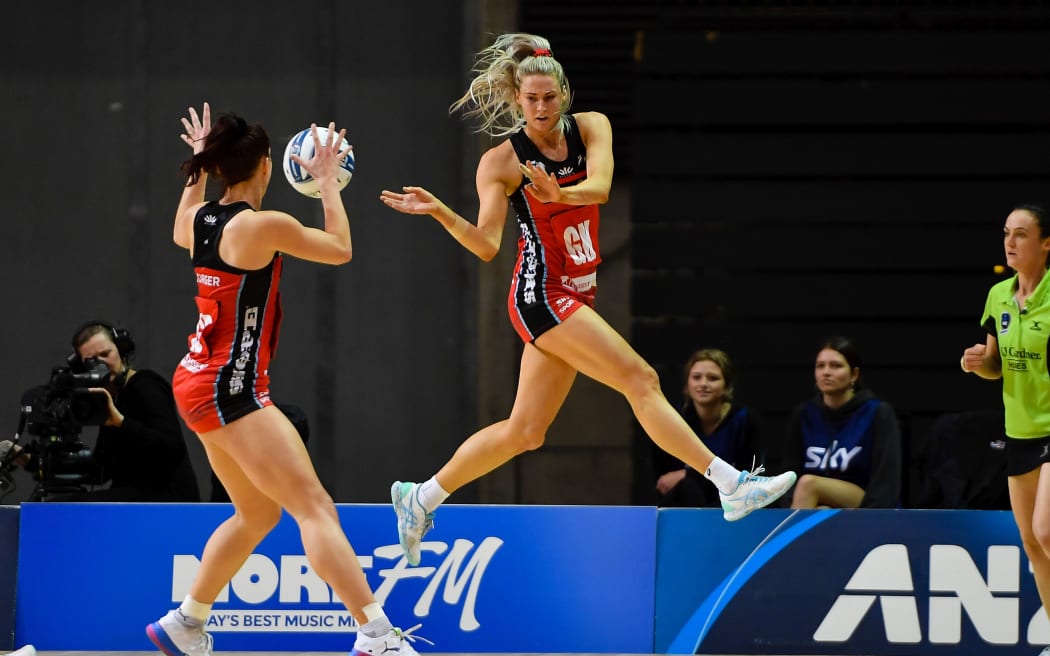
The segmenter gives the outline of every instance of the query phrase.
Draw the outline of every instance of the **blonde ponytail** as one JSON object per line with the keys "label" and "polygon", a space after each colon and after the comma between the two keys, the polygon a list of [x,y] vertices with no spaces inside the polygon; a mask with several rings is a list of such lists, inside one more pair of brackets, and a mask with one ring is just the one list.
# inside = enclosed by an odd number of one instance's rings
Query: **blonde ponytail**
{"label": "blonde ponytail", "polygon": [[463,96],[450,106],[450,113],[460,110],[469,118],[479,119],[476,131],[496,137],[507,136],[519,130],[524,124],[524,118],[516,99],[516,92],[522,79],[529,75],[540,74],[552,77],[562,90],[563,100],[560,108],[562,129],[566,124],[566,115],[571,105],[571,90],[562,65],[552,56],[549,41],[541,36],[522,33],[511,33],[498,36],[493,44],[477,54],[473,70],[474,76]]}

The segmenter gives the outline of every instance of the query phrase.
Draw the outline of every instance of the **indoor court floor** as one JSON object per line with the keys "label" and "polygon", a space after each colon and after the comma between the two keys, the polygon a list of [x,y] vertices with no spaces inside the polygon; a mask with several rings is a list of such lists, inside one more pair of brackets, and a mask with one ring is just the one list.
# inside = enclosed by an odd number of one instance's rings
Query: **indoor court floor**
{"label": "indoor court floor", "polygon": [[[162,652],[158,651],[38,651],[36,656],[163,656]],[[216,650],[214,654],[224,656],[346,656],[347,652],[296,652],[292,651],[270,652],[229,652]],[[420,651],[420,656],[538,656],[534,654],[513,654],[509,653],[489,654],[473,653],[467,654]],[[574,653],[570,654],[544,654],[541,656],[651,656],[632,654],[591,654]],[[705,656],[737,656],[730,654],[710,654]],[[765,654],[761,656],[781,656],[774,654]],[[23,656],[11,652],[10,656]],[[804,656],[795,654],[790,656]],[[869,656],[879,656],[874,654]]]}

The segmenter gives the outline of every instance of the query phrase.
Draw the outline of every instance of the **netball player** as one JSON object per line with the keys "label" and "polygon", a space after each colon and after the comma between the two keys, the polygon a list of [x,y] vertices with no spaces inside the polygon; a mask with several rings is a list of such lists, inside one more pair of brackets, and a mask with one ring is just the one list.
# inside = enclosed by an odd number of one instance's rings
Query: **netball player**
{"label": "netball player", "polygon": [[664,450],[702,473],[719,488],[726,519],[734,520],[774,501],[794,484],[793,472],[770,478],[738,470],[712,454],[663,396],[656,373],[593,308],[600,260],[598,206],[607,201],[613,176],[612,132],[607,116],[597,112],[568,113],[571,91],[561,64],[555,59],[545,38],[527,34],[504,34],[477,56],[476,77],[452,109],[467,108],[467,116],[479,118],[480,132],[509,137],[482,155],[475,177],[480,206],[476,224],[468,222],[423,187],[407,186],[400,192],[382,191],[381,200],[399,212],[432,216],[462,245],[484,261],[492,260],[500,247],[508,206],[513,206],[520,231],[517,262],[508,300],[510,320],[525,345],[521,361],[517,396],[509,417],[470,436],[436,475],[422,484],[394,482],[392,492],[401,543],[410,564],[419,563],[421,537],[432,525],[433,511],[454,491],[528,450],[540,447],[578,372],[622,392],[646,433]]}

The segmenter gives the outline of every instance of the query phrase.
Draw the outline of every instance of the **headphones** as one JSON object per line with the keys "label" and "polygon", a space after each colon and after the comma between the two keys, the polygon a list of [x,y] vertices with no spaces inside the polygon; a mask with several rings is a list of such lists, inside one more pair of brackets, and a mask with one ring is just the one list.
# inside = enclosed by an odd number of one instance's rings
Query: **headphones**
{"label": "headphones", "polygon": [[81,373],[85,371],[84,364],[79,354],[75,342],[82,332],[91,327],[98,326],[104,328],[116,347],[121,360],[126,363],[130,361],[134,355],[135,345],[128,330],[116,327],[108,322],[101,320],[91,320],[80,325],[73,334],[71,339],[72,351],[67,357],[67,363],[73,373]]}

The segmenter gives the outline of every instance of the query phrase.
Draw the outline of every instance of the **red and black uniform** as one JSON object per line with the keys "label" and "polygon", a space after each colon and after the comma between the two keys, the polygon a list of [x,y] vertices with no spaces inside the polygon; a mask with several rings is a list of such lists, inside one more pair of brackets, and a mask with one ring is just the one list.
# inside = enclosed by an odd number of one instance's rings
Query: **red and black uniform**
{"label": "red and black uniform", "polygon": [[173,385],[179,412],[190,429],[200,434],[216,429],[257,409],[270,405],[268,365],[277,345],[281,313],[278,289],[283,260],[278,252],[268,265],[258,270],[244,270],[226,264],[219,256],[219,245],[225,225],[239,212],[253,209],[246,201],[225,205],[212,201],[203,206],[193,220],[194,247],[192,259],[198,287],[196,302],[199,313],[196,332],[189,336],[189,351],[182,359],[174,374]]}
{"label": "red and black uniform", "polygon": [[[593,307],[596,289],[596,269],[601,260],[598,245],[599,214],[597,205],[572,205],[557,203],[543,203],[524,191],[529,181],[526,177],[510,197],[521,233],[518,243],[518,255],[508,302],[508,309],[513,326],[521,338],[527,343],[535,340],[544,332],[559,324],[584,304]],[[586,179],[586,150],[575,118],[568,115],[565,136],[568,150],[567,157],[560,162],[546,158],[526,135],[523,129],[511,136],[510,141],[519,160],[536,162],[548,172],[554,173],[560,186],[565,187],[577,184]]]}

